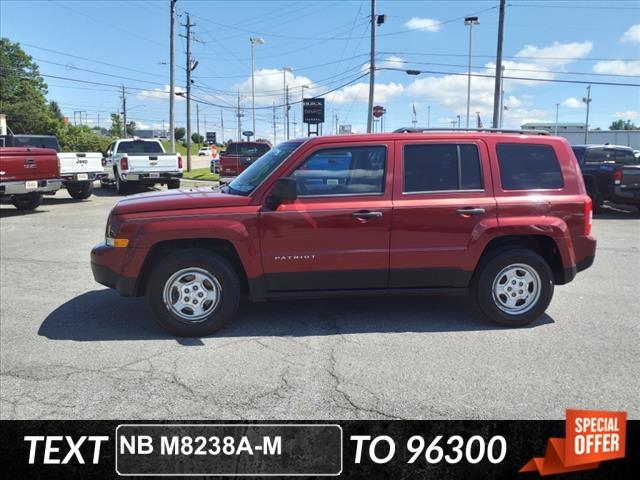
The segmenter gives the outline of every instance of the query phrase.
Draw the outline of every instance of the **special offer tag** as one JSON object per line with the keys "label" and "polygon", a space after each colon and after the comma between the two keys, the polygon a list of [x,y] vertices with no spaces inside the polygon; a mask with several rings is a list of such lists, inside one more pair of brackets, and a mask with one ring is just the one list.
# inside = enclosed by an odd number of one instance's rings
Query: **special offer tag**
{"label": "special offer tag", "polygon": [[594,410],[575,410],[567,409],[566,414],[566,438],[550,438],[546,447],[545,457],[535,457],[521,468],[519,472],[531,472],[538,471],[541,476],[584,470],[596,469],[601,461],[625,458],[626,428],[627,412],[598,411]]}

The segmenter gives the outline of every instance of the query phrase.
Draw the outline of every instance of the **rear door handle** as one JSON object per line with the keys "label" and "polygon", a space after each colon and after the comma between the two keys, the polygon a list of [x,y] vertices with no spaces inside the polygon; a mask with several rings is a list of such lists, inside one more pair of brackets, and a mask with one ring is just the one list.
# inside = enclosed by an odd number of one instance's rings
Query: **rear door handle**
{"label": "rear door handle", "polygon": [[362,220],[367,220],[377,218],[382,218],[383,214],[382,212],[378,211],[357,211],[359,212],[354,212],[352,213],[352,217]]}
{"label": "rear door handle", "polygon": [[456,213],[462,215],[480,215],[485,214],[485,210],[484,208],[474,207],[465,207],[456,210]]}

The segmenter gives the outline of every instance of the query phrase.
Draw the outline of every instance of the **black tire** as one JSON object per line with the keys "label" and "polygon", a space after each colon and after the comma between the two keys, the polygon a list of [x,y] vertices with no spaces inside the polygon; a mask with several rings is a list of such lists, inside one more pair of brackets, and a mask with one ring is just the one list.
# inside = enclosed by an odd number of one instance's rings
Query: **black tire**
{"label": "black tire", "polygon": [[[146,290],[147,301],[154,315],[155,321],[165,330],[173,335],[189,337],[206,336],[222,328],[227,322],[233,318],[238,308],[240,296],[240,284],[237,273],[229,262],[223,256],[204,249],[189,249],[175,252],[162,259],[150,275]],[[212,309],[207,316],[195,322],[190,322],[180,317],[165,304],[164,297],[165,284],[170,281],[172,276],[182,269],[196,268],[208,273],[218,282],[219,292],[217,304],[212,305]]]}
{"label": "black tire", "polygon": [[592,208],[594,213],[598,213],[602,211],[603,202],[601,198],[597,193],[592,185],[586,185],[587,195],[591,198],[592,202]]}
{"label": "black tire", "polygon": [[180,180],[172,180],[167,183],[167,188],[170,189],[179,189],[180,187]]}
{"label": "black tire", "polygon": [[93,182],[89,181],[85,181],[87,182],[82,182],[70,184],[67,185],[67,190],[70,196],[75,199],[80,200],[87,199],[92,195],[93,191]]}
{"label": "black tire", "polygon": [[115,173],[115,184],[117,192],[122,195],[127,195],[130,190],[129,186],[130,187],[128,183],[124,182],[120,179],[119,175],[116,170]]}
{"label": "black tire", "polygon": [[[502,325],[512,327],[521,327],[529,324],[544,314],[552,298],[554,290],[554,282],[552,270],[544,258],[532,251],[524,248],[513,247],[491,255],[481,261],[473,277],[471,288],[471,295],[477,309],[488,319]],[[503,281],[506,275],[500,275],[504,269],[517,264],[526,266],[538,275],[539,283],[539,295],[536,300],[521,313],[509,313],[499,307],[501,300],[494,295],[494,281],[499,274]],[[523,294],[522,290],[513,291],[512,295]],[[519,299],[517,301],[526,304],[526,299]],[[499,296],[508,299],[504,294]],[[510,284],[506,282],[505,289]],[[499,287],[501,281],[497,280]],[[516,283],[513,288],[518,288]],[[525,290],[524,295],[528,295]]]}
{"label": "black tire", "polygon": [[36,192],[32,193],[17,195],[13,195],[11,198],[11,203],[19,210],[33,210],[37,208],[42,203],[43,195],[42,193]]}

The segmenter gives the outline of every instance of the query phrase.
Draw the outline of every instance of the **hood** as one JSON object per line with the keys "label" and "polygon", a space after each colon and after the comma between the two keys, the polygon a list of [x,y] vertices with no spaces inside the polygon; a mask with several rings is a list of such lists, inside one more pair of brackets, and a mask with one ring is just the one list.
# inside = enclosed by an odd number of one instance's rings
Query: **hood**
{"label": "hood", "polygon": [[250,201],[250,197],[226,194],[213,190],[209,187],[169,190],[158,192],[137,194],[120,200],[113,209],[113,214],[119,215],[167,210],[181,210],[203,208],[246,206]]}

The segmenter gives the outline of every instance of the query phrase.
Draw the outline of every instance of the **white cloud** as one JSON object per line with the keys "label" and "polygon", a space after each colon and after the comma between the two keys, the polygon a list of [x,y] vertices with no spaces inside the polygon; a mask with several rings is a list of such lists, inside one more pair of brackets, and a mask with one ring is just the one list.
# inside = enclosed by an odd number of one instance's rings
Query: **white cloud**
{"label": "white cloud", "polygon": [[[327,101],[337,104],[345,104],[353,102],[358,102],[362,103],[368,101],[369,83],[357,83],[348,86],[326,95]],[[405,89],[402,84],[392,82],[388,84],[376,83],[375,86],[374,103],[383,103],[387,102],[392,98],[397,96],[403,93]]]}
{"label": "white cloud", "polygon": [[[155,88],[151,90],[144,90],[137,94],[139,99],[154,100],[165,101],[169,100],[170,85],[165,85],[164,89],[159,88]],[[175,89],[176,94],[181,93],[184,93],[184,89],[176,86]],[[176,100],[179,101],[183,100],[183,98],[177,95],[175,96]]]}
{"label": "white cloud", "polygon": [[593,68],[593,70],[598,73],[622,75],[640,75],[640,61],[636,60],[632,61],[614,60],[608,61],[599,61]]}
{"label": "white cloud", "polygon": [[635,43],[640,43],[640,24],[636,24],[632,26],[624,33],[620,39],[620,41],[624,42]]}
{"label": "white cloud", "polygon": [[617,118],[621,118],[625,120],[634,120],[639,117],[637,116],[639,115],[637,111],[629,110],[626,111],[616,112],[611,115],[613,117]]}
{"label": "white cloud", "polygon": [[[406,62],[403,58],[396,56],[392,55],[387,57],[381,61],[376,63],[376,69],[383,68],[402,68]],[[368,62],[363,64],[361,68],[361,72],[365,73],[369,72],[370,67],[370,63]]]}
{"label": "white cloud", "polygon": [[582,102],[574,97],[569,97],[562,102],[562,105],[567,107],[577,109],[575,108],[580,108],[583,106],[583,102]]}
{"label": "white cloud", "polygon": [[[265,106],[272,105],[274,101],[277,105],[281,105],[283,101],[283,93],[284,81],[282,69],[261,69],[255,71],[254,77],[255,87],[255,101],[256,105]],[[305,89],[305,96],[311,96],[322,93],[321,87],[317,85],[310,79],[303,76],[296,76],[295,73],[286,71],[286,83],[289,89],[290,102],[294,102],[299,101],[302,95],[302,85],[308,85],[309,89]],[[239,84],[234,85],[233,90],[235,91],[239,90],[242,97],[248,98],[251,103],[251,76]]]}
{"label": "white cloud", "polygon": [[441,26],[441,22],[438,20],[427,18],[413,17],[409,20],[404,25],[410,29],[423,31],[434,32],[440,30]]}
{"label": "white cloud", "polygon": [[516,57],[525,58],[530,62],[535,62],[538,66],[555,67],[561,67],[577,59],[585,57],[591,52],[593,45],[590,41],[583,42],[561,43],[557,42],[545,47],[538,47],[531,45],[527,45],[516,54]]}

